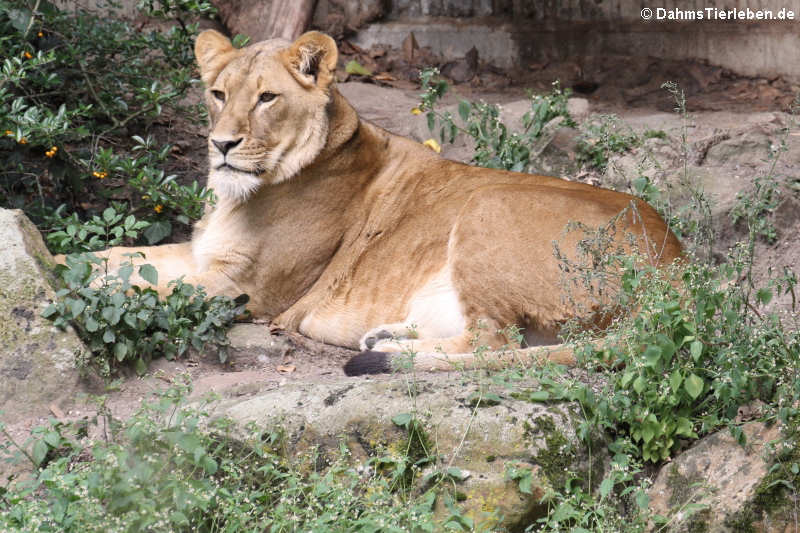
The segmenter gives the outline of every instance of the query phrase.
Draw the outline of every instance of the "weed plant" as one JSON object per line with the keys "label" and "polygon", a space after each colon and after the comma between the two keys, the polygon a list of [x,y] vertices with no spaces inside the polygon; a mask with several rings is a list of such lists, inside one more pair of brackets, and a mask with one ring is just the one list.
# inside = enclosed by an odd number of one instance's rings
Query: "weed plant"
{"label": "weed plant", "polygon": [[561,116],[561,125],[574,127],[575,123],[567,109],[567,101],[571,93],[568,89],[563,91],[557,82],[549,94],[541,95],[529,94],[530,108],[522,117],[521,132],[516,132],[500,120],[500,107],[494,104],[461,100],[458,105],[459,124],[451,112],[437,110],[437,104],[449,89],[447,82],[439,78],[437,69],[425,69],[419,74],[423,91],[420,105],[411,112],[425,113],[429,130],[434,133],[438,127],[441,141],[452,143],[459,134],[465,135],[473,141],[475,151],[471,162],[479,166],[524,172],[529,169],[531,158],[538,155],[538,142],[548,123]]}
{"label": "weed plant", "polygon": [[307,531],[436,532],[433,516],[434,492],[417,496],[398,489],[391,476],[380,473],[379,465],[360,470],[350,465],[350,454],[344,444],[324,469],[315,450],[291,462],[281,454],[281,434],[261,432],[252,425],[241,431],[229,420],[210,417],[206,402],[187,403],[190,387],[181,380],[152,400],[145,401],[134,415],[123,424],[110,419],[107,411],[101,410],[99,416],[110,431],[91,441],[79,427],[54,421],[34,431],[29,443],[15,443],[4,427],[0,426],[6,440],[2,450],[7,460],[31,462],[37,469],[33,477],[13,483],[0,491],[0,529],[4,531],[111,532],[229,532],[258,531],[281,532]]}

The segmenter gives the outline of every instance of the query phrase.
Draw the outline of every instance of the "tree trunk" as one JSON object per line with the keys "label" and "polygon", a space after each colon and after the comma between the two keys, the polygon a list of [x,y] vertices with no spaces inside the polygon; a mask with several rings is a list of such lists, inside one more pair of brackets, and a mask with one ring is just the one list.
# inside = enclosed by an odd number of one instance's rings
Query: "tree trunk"
{"label": "tree trunk", "polygon": [[270,12],[267,21],[267,26],[264,33],[272,38],[283,38],[292,41],[301,35],[308,27],[312,18],[316,4],[316,0],[273,0]]}

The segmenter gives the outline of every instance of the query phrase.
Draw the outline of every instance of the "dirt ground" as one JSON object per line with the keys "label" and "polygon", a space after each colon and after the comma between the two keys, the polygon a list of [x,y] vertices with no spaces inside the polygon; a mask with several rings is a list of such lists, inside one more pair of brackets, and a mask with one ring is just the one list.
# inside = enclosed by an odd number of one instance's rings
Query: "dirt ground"
{"label": "dirt ground", "polygon": [[[660,86],[666,80],[678,81],[686,92],[690,112],[725,111],[735,114],[745,123],[749,115],[764,111],[787,111],[798,87],[782,79],[755,79],[738,77],[723,69],[699,63],[675,63],[659,60],[630,61],[624,58],[585,58],[576,62],[525,66],[513,72],[501,72],[486,66],[478,66],[470,76],[455,85],[453,93],[445,102],[454,102],[459,97],[505,103],[525,98],[526,90],[547,91],[554,79],[560,79],[563,87],[572,87],[576,95],[587,99],[592,112],[615,113],[623,118],[662,112],[672,112],[673,102]],[[87,394],[108,394],[108,405],[115,417],[124,418],[129,415],[148,394],[164,387],[178,374],[189,374],[193,380],[195,395],[213,391],[230,396],[240,396],[277,388],[287,383],[301,381],[325,382],[346,380],[340,367],[355,352],[315,342],[299,335],[277,331],[271,333],[282,345],[281,353],[265,356],[266,349],[241,350],[227,364],[220,364],[214,355],[195,354],[180,361],[156,361],[147,377],[124,376],[109,387],[95,381],[86,384]],[[369,77],[339,75],[343,94],[359,97],[351,101],[363,117],[399,134],[410,135],[424,127],[424,116],[414,117],[408,113],[418,99],[419,89],[413,77],[418,65],[404,61],[384,51],[364,51],[352,47],[344,49],[343,63],[354,58],[380,75]],[[206,170],[205,126],[182,119],[167,118],[157,125],[158,140],[174,144],[175,167],[169,170],[185,181],[197,180],[203,183]],[[773,246],[762,245],[758,253],[772,264],[800,264],[800,241],[795,234],[786,236]],[[786,228],[796,228],[800,217],[800,206],[796,202],[785,206],[778,213],[779,224]],[[51,412],[58,419],[78,419],[93,414],[90,406],[78,406],[67,412]],[[21,441],[29,429],[46,421],[41,419],[25,421],[10,428],[11,434]],[[267,325],[262,325],[265,339],[270,335]],[[199,101],[198,92],[190,96],[190,100]],[[187,239],[189,234],[177,235],[176,240]]]}

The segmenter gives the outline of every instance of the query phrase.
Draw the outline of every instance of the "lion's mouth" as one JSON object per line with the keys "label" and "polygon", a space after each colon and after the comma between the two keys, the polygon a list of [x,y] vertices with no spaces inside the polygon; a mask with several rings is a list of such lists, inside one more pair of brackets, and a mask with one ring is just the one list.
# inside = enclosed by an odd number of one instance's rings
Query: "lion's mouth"
{"label": "lion's mouth", "polygon": [[256,170],[252,170],[244,169],[237,167],[226,162],[216,166],[216,170],[228,169],[237,172],[258,176],[259,172]]}

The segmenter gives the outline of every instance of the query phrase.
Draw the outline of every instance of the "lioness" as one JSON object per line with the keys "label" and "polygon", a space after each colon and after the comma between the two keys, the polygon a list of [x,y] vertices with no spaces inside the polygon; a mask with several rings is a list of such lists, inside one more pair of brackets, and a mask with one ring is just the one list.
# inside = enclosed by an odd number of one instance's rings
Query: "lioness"
{"label": "lioness", "polygon": [[[670,262],[682,252],[679,242],[649,205],[625,194],[550,177],[478,168],[445,160],[422,145],[364,122],[337,90],[334,75],[338,53],[334,40],[318,32],[306,33],[294,42],[270,40],[237,50],[223,34],[205,30],[196,40],[195,51],[204,84],[210,118],[208,186],[219,196],[216,205],[197,224],[191,242],[141,248],[113,248],[105,252],[113,269],[130,252],[142,252],[159,273],[159,291],[167,292],[166,281],[184,275],[187,282],[205,286],[210,294],[249,295],[249,311],[282,327],[331,344],[365,350],[345,366],[348,374],[389,371],[392,355],[411,350],[418,354],[413,363],[420,369],[447,369],[454,363],[476,364],[471,352],[473,341],[496,348],[509,342],[499,330],[511,324],[523,327],[530,344],[555,343],[560,326],[576,312],[563,298],[552,242],[561,240],[564,251],[574,247],[578,238],[563,233],[569,221],[600,227],[635,202],[636,209],[618,219],[619,234],[632,233],[646,250],[655,250],[661,262]],[[534,352],[565,363],[573,360],[569,348]],[[484,354],[481,364],[502,364],[502,353]]]}

